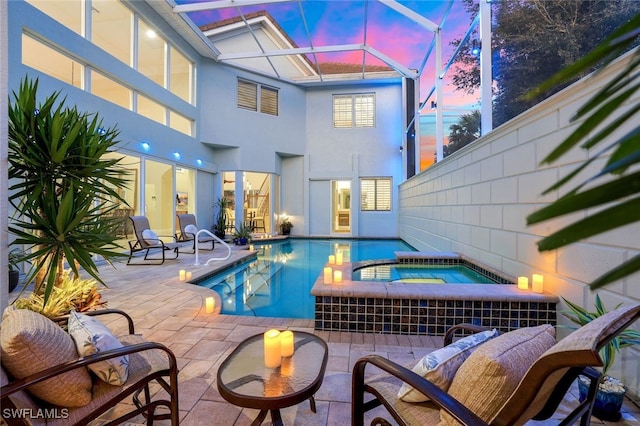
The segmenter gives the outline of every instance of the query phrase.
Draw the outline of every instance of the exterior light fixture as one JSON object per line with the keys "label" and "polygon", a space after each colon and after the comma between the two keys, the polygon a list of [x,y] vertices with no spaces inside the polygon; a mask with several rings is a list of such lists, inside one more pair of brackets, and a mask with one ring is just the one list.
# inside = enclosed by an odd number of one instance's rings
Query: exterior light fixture
{"label": "exterior light fixture", "polygon": [[480,50],[481,50],[478,44],[478,42],[477,40],[473,40],[472,44],[471,53],[474,56],[479,56],[480,54]]}
{"label": "exterior light fixture", "polygon": [[197,159],[196,162],[198,166],[202,166],[203,163],[201,159]]}
{"label": "exterior light fixture", "polygon": [[150,147],[149,143],[145,142],[144,141],[141,145],[141,146],[143,150],[143,151],[148,152],[150,148]]}
{"label": "exterior light fixture", "polygon": [[178,152],[174,152],[173,155],[176,160],[180,160],[181,158],[181,154]]}

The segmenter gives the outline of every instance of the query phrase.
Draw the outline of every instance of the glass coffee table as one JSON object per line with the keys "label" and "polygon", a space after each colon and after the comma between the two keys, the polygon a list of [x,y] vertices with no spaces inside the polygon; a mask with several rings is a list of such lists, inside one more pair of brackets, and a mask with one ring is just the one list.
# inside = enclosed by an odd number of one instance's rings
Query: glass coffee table
{"label": "glass coffee table", "polygon": [[236,349],[223,362],[217,371],[217,387],[222,397],[227,401],[237,406],[261,410],[251,425],[260,425],[270,411],[273,425],[283,425],[279,409],[295,405],[309,398],[312,412],[316,412],[314,395],[322,384],[328,357],[328,349],[324,340],[312,334],[300,331],[294,331],[294,355],[283,359],[280,366],[275,368],[267,368],[264,364],[263,333],[253,336],[240,343]]}

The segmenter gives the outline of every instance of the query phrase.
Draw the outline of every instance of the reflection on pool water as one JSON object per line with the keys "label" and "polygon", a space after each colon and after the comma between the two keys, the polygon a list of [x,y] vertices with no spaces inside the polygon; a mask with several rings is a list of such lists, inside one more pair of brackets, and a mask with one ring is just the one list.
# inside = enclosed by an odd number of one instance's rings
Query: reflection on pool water
{"label": "reflection on pool water", "polygon": [[420,284],[494,284],[497,282],[463,265],[421,265],[421,266],[401,264],[381,264],[363,267],[354,271],[352,281],[370,281],[391,283]]}
{"label": "reflection on pool water", "polygon": [[216,290],[221,297],[221,313],[225,314],[314,319],[315,298],[310,293],[313,285],[330,255],[341,251],[345,262],[381,259],[393,259],[395,251],[415,251],[412,247],[401,240],[337,239],[305,239],[291,238],[283,241],[265,243],[255,242],[255,248],[258,252],[257,259],[249,260],[199,282],[198,285]]}

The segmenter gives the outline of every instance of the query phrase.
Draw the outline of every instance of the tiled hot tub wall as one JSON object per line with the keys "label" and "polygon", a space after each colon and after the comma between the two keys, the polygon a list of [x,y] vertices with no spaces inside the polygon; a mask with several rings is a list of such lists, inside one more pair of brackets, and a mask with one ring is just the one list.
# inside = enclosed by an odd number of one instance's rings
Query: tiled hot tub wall
{"label": "tiled hot tub wall", "polygon": [[353,297],[315,296],[315,326],[316,330],[423,335],[443,335],[450,326],[462,323],[470,323],[497,328],[502,331],[509,331],[517,328],[545,324],[556,324],[556,304],[551,302],[454,300],[412,299],[397,299]]}

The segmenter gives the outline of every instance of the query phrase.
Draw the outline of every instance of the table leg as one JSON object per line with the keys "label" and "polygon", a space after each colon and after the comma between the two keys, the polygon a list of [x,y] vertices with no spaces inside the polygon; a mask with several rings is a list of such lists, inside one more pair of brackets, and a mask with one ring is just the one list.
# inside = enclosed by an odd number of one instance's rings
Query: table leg
{"label": "table leg", "polygon": [[261,410],[257,417],[255,419],[251,424],[251,426],[260,426],[265,418],[268,412],[268,410]]}
{"label": "table leg", "polygon": [[316,413],[316,406],[314,396],[312,396],[309,398],[310,404],[310,406],[313,413]]}
{"label": "table leg", "polygon": [[274,409],[276,410],[271,410],[272,426],[283,426],[283,423],[279,409]]}

